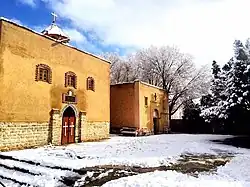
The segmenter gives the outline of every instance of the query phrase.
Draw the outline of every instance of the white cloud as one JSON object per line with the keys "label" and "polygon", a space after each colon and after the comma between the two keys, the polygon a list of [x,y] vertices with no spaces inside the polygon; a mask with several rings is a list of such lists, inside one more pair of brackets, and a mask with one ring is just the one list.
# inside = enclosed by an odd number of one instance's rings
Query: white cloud
{"label": "white cloud", "polygon": [[25,25],[19,20],[15,18],[8,19],[10,20],[10,21],[15,23],[19,25],[23,25],[21,26]]}
{"label": "white cloud", "polygon": [[85,37],[82,33],[77,30],[73,28],[66,28],[62,30],[70,37],[71,41],[74,41],[79,44],[79,43],[83,43],[86,42],[86,38]]}
{"label": "white cloud", "polygon": [[150,45],[177,45],[182,51],[187,52],[193,55],[197,64],[203,64],[210,63],[214,60],[225,63],[232,55],[232,46],[234,39],[245,39],[250,36],[250,25],[247,23],[250,16],[249,6],[250,8],[250,0],[214,0],[210,1],[206,0],[177,0],[173,1],[169,0],[135,0],[131,1],[117,0],[46,0],[51,6],[51,8],[61,16],[71,20],[74,27],[81,30],[94,30],[100,38],[108,44],[114,44],[124,46],[147,47]]}
{"label": "white cloud", "polygon": [[36,0],[19,0],[17,1],[23,4],[26,4],[32,7],[36,7]]}

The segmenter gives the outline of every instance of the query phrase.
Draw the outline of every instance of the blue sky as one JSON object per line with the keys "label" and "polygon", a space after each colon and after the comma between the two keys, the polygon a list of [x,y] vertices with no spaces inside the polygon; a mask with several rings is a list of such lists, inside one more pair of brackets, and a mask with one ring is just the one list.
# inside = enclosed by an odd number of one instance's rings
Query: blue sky
{"label": "blue sky", "polygon": [[[0,13],[0,17],[4,17],[24,26],[40,32],[50,24],[52,20],[52,16],[51,14],[53,11],[47,3],[43,1],[21,0],[4,0],[1,2]],[[79,31],[71,26],[69,20],[60,16],[57,20],[57,24],[68,34],[73,37],[72,38],[70,43],[75,46],[79,48],[95,54],[99,54],[107,52],[117,52],[121,55],[125,55],[130,47],[122,47],[118,45],[114,44],[105,44],[101,38],[95,34],[95,32],[91,29],[83,31]],[[31,3],[34,2],[34,5]]]}
{"label": "blue sky", "polygon": [[55,12],[58,16],[57,24],[71,37],[71,44],[81,49],[97,54],[105,52],[117,52],[122,55],[131,53],[141,48],[146,48],[152,45],[157,46],[173,45],[179,48],[182,52],[191,54],[194,58],[194,62],[198,65],[210,64],[214,59],[220,63],[224,63],[232,57],[233,53],[233,49],[232,45],[235,39],[245,40],[250,37],[250,24],[248,24],[250,15],[249,9],[250,5],[250,0],[165,0],[56,0],[1,0],[0,15],[7,18],[38,31],[40,31],[51,23],[52,19],[51,12]]}

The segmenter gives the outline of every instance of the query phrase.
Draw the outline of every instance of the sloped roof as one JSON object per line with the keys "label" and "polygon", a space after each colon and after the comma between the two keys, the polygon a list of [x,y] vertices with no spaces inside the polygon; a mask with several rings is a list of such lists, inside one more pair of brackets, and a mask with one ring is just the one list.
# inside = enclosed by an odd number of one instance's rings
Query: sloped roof
{"label": "sloped roof", "polygon": [[44,34],[53,35],[57,35],[62,36],[66,38],[69,38],[69,36],[65,34],[62,30],[63,29],[61,29],[55,24],[53,23],[41,32]]}

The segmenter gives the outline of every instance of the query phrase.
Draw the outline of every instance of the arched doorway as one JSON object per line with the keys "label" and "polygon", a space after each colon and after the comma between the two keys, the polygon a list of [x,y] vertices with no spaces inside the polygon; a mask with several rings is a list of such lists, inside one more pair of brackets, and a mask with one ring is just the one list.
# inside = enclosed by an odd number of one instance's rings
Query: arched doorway
{"label": "arched doorway", "polygon": [[75,143],[75,124],[76,118],[74,110],[70,106],[63,112],[62,127],[62,142],[60,143],[64,144]]}
{"label": "arched doorway", "polygon": [[153,125],[154,129],[153,127],[154,131],[154,134],[157,134],[159,131],[159,113],[157,109],[155,109],[153,113]]}

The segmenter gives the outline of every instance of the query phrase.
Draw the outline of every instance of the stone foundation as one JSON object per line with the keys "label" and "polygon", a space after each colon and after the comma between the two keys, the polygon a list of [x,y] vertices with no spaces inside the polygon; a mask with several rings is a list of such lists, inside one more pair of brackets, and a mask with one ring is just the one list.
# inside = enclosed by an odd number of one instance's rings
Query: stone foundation
{"label": "stone foundation", "polygon": [[[62,123],[62,117],[58,109],[53,109],[50,114],[51,116],[50,121],[42,123],[34,122],[31,123],[27,122],[0,122],[0,151],[5,151],[9,150],[29,148],[41,146],[46,145],[50,143],[54,145],[61,145]],[[105,139],[109,138],[109,131],[110,126],[109,122],[88,122],[86,116],[86,112],[80,112],[76,118],[75,133],[75,142],[93,141],[98,140]]]}
{"label": "stone foundation", "polygon": [[34,122],[30,123],[20,122],[0,122],[0,151],[5,151],[9,150],[18,149],[31,148],[31,147],[47,145],[49,141],[49,135],[50,137],[49,128],[49,123],[38,123]]}
{"label": "stone foundation", "polygon": [[109,122],[85,122],[81,129],[81,140],[84,141],[92,141],[105,139],[109,138],[110,124]]}
{"label": "stone foundation", "polygon": [[[33,123],[17,122],[0,122],[0,151],[6,151],[20,149],[30,148],[42,146],[47,145],[51,143],[54,145],[61,145],[61,125],[55,123],[58,119],[59,123],[61,120],[57,118],[52,124],[46,123],[41,123],[31,122]],[[85,121],[84,124],[79,123],[79,129],[76,129],[76,142],[93,141],[105,139],[109,138],[109,122],[89,122]]]}

